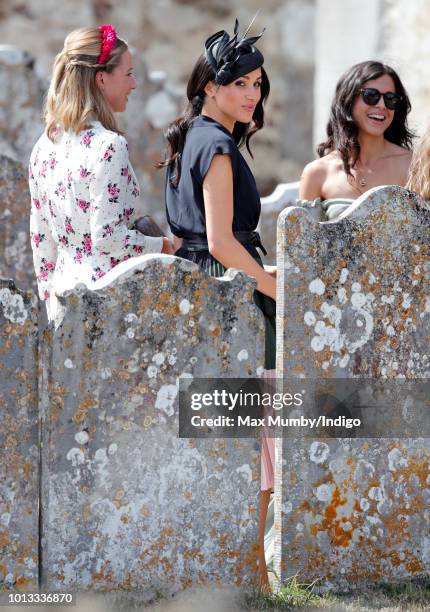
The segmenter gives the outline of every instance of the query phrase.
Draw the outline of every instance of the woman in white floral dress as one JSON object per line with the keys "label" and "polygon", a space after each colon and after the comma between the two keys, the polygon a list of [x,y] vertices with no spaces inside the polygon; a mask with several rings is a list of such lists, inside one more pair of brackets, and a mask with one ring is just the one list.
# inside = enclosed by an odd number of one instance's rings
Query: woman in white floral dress
{"label": "woman in white floral dress", "polygon": [[167,238],[146,236],[131,228],[135,220],[144,213],[140,199],[139,187],[129,159],[127,143],[117,126],[113,113],[125,111],[129,94],[136,88],[130,52],[125,42],[118,37],[112,25],[104,25],[99,28],[81,28],[66,36],[63,51],[56,57],[46,107],[46,129],[33,148],[29,166],[29,181],[32,200],[30,228],[34,262],[40,298],[47,301],[48,319],[54,320],[58,305],[56,296],[82,282],[89,286],[121,261],[140,254],[155,252],[173,253],[172,246]]}

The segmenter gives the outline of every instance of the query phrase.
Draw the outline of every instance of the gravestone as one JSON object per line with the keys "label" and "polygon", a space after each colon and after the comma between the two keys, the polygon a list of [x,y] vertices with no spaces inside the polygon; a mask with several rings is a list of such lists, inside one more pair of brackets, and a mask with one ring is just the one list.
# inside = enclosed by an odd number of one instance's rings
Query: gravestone
{"label": "gravestone", "polygon": [[28,189],[27,172],[22,164],[0,154],[0,277],[13,279],[19,287],[25,290],[31,289],[36,290],[36,283],[29,234],[30,194]]}
{"label": "gravestone", "polygon": [[263,317],[251,301],[255,282],[236,270],[220,280],[205,275],[195,264],[170,256],[147,255],[123,262],[102,278],[93,292],[80,285],[62,298],[65,316],[57,331],[52,330],[52,349],[45,369],[49,372],[43,412],[43,585],[53,590],[139,590],[149,598],[158,592],[168,594],[193,585],[211,584],[250,585],[255,581],[260,473],[259,443],[250,439],[178,439],[178,384],[180,378],[215,377],[252,377],[261,371],[264,348]]}
{"label": "gravestone", "polygon": [[[289,208],[280,215],[278,230],[280,283],[277,371],[279,377],[314,379],[362,378],[387,381],[416,380],[417,384],[430,377],[429,329],[430,325],[430,212],[416,196],[398,186],[370,189],[334,222],[317,223],[303,207]],[[426,574],[430,566],[429,508],[430,494],[430,438],[403,439],[390,435],[391,422],[387,419],[385,438],[314,439],[303,437],[278,439],[275,493],[275,569],[282,580],[298,572],[301,579],[318,580],[326,586],[349,588],[365,583],[393,580]],[[404,406],[406,418],[413,407]]]}
{"label": "gravestone", "polygon": [[1,450],[0,471],[0,591],[11,589],[17,590],[24,589],[35,590],[38,586],[38,565],[39,561],[38,540],[39,453],[38,394],[38,351],[37,300],[32,294],[19,291],[12,282],[0,279],[0,424],[0,446]]}

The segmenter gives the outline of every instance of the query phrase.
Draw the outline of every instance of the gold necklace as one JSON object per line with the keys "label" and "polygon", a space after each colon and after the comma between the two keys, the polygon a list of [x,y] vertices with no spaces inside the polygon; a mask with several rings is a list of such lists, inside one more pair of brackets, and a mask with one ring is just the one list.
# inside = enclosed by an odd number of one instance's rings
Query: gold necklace
{"label": "gold necklace", "polygon": [[[356,176],[353,176],[354,182],[355,183],[361,187],[362,187],[367,189],[368,181],[371,175],[373,175],[373,169],[369,167],[366,170],[366,174],[360,176],[360,172],[356,165],[354,169],[356,173]],[[355,187],[362,193],[358,188],[357,186]]]}
{"label": "gold necklace", "polygon": [[353,176],[349,176],[347,180],[348,180],[353,188],[357,190],[360,195],[364,193],[367,189],[367,181],[365,177],[359,177],[356,169],[354,169],[357,174],[357,176],[351,175]]}
{"label": "gold necklace", "polygon": [[[367,185],[368,178],[364,175],[360,176],[357,168],[354,170],[356,171],[356,175],[354,178],[355,182],[356,182],[362,187],[366,187]],[[374,171],[370,168],[369,167],[367,170],[367,175],[372,175]]]}

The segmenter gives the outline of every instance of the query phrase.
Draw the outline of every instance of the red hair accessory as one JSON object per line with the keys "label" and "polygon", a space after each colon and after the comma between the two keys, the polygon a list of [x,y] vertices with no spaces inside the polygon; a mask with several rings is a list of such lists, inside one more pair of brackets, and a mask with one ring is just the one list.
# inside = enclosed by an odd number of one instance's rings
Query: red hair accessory
{"label": "red hair accessory", "polygon": [[115,28],[109,24],[102,24],[99,28],[102,34],[102,39],[99,58],[97,64],[106,64],[112,51],[114,48],[117,40],[117,36]]}

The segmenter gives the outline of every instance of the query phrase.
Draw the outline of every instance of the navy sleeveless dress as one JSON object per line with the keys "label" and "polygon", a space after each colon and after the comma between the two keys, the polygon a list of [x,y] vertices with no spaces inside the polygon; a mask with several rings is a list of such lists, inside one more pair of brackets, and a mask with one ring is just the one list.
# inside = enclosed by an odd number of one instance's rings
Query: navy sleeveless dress
{"label": "navy sleeveless dress", "polygon": [[[251,232],[256,230],[261,210],[261,204],[254,177],[248,165],[239,150],[231,133],[221,124],[209,117],[201,115],[194,119],[187,133],[185,144],[181,158],[181,175],[178,184],[174,185],[174,168],[169,165],[166,180],[166,199],[167,219],[172,232],[176,237],[185,238],[191,235],[206,238],[206,229],[203,193],[203,182],[214,156],[218,154],[226,154],[230,156],[233,170],[233,232]],[[275,301],[255,290],[253,299],[265,316],[265,369],[274,369],[276,352],[275,327]],[[210,254],[207,248],[196,250],[181,248],[174,255],[197,263],[211,276],[222,276],[227,269]],[[256,261],[263,267],[261,258],[257,250],[255,242],[241,243]]]}

